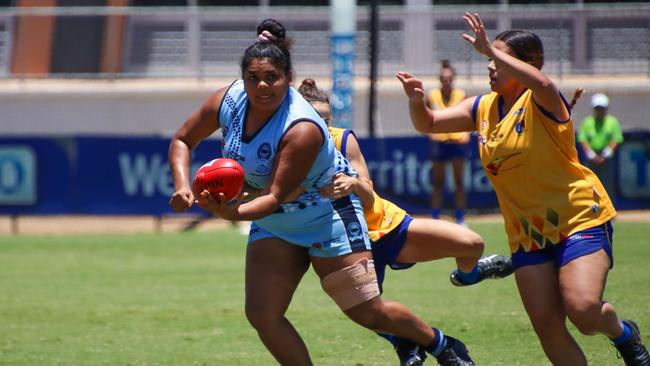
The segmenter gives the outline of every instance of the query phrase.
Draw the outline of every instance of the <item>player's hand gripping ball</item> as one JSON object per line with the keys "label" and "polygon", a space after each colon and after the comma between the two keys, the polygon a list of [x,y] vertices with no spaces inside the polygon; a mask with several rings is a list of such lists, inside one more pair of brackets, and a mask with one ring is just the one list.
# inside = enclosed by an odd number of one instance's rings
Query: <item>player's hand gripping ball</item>
{"label": "player's hand gripping ball", "polygon": [[218,201],[219,197],[219,193],[223,193],[226,200],[234,199],[240,193],[244,185],[244,171],[240,164],[235,160],[224,158],[217,158],[205,164],[199,168],[195,174],[192,186],[192,191],[197,198],[203,190],[208,190]]}

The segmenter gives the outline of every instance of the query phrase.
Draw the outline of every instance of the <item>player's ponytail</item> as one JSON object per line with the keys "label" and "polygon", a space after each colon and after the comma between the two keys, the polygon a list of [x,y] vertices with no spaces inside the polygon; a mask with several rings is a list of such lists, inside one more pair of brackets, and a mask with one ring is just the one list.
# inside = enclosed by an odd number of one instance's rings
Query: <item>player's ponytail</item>
{"label": "player's ponytail", "polygon": [[330,104],[329,98],[327,94],[318,88],[315,81],[311,77],[303,80],[299,88],[298,87],[298,91],[309,103],[316,102],[320,102]]}
{"label": "player's ponytail", "polygon": [[270,37],[261,38],[255,43],[247,48],[241,61],[241,70],[243,75],[244,71],[250,64],[253,59],[268,58],[274,66],[284,70],[285,74],[290,76],[292,73],[292,66],[290,49],[291,45],[291,40],[286,37],[286,29],[281,23],[273,19],[264,19],[257,27],[257,35],[260,36],[263,32],[270,34]]}
{"label": "player's ponytail", "polygon": [[571,101],[569,104],[570,109],[573,109],[576,103],[581,96],[585,90],[581,88],[577,88],[574,93]]}
{"label": "player's ponytail", "polygon": [[286,36],[286,30],[284,26],[279,22],[275,19],[267,18],[260,23],[257,27],[257,34],[258,36],[264,32],[267,32],[272,36],[265,39],[267,40],[265,41],[273,43],[280,48],[285,50],[290,51],[292,44],[292,40]]}
{"label": "player's ponytail", "polygon": [[445,69],[447,69],[451,71],[454,75],[456,75],[456,71],[455,70],[451,65],[450,61],[448,59],[444,59],[442,60],[441,61],[441,71]]}

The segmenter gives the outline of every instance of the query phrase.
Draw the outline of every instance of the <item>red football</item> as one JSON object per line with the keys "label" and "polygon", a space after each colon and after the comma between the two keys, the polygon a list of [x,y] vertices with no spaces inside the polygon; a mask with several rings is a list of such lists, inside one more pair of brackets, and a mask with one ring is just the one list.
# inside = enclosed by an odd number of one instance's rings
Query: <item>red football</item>
{"label": "red football", "polygon": [[227,200],[231,199],[237,196],[243,188],[244,182],[244,171],[240,164],[235,160],[224,158],[217,158],[205,164],[199,168],[195,174],[192,185],[192,189],[196,198],[204,190],[208,190],[216,199],[219,193],[223,193]]}

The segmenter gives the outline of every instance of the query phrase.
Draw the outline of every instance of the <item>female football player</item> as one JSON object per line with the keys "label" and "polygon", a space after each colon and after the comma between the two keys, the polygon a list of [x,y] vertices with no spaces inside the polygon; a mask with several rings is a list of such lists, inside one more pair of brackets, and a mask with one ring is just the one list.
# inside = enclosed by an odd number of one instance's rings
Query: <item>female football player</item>
{"label": "female football player", "polygon": [[[476,233],[469,229],[460,225],[444,221],[431,219],[413,218],[404,210],[388,200],[382,198],[374,192],[364,157],[354,134],[349,130],[331,126],[331,107],[327,94],[320,90],[313,79],[305,79],[298,90],[312,105],[326,121],[336,147],[349,161],[358,174],[358,178],[342,174],[336,174],[331,186],[325,188],[325,193],[335,199],[350,194],[356,194],[361,198],[372,244],[372,251],[380,289],[382,289],[386,267],[396,270],[408,269],[418,262],[425,262],[448,257],[455,258],[458,268],[451,275],[452,283],[459,286],[467,286],[489,278],[502,278],[512,273],[510,258],[496,255],[480,258],[484,249],[483,239]],[[399,337],[381,334],[393,344],[402,364],[417,366],[423,363],[427,355],[415,342]]]}
{"label": "female football player", "polygon": [[422,82],[407,72],[398,72],[397,77],[402,83],[409,102],[410,115],[416,130],[426,133],[469,131],[478,131],[480,156],[484,169],[496,192],[508,236],[515,276],[521,299],[548,359],[555,365],[587,365],[585,355],[569,332],[565,322],[567,317],[581,333],[588,335],[599,333],[609,337],[628,365],[650,365],[650,357],[641,339],[637,325],[632,320],[621,320],[611,303],[602,300],[608,272],[613,265],[611,221],[617,213],[602,185],[594,174],[579,163],[575,146],[573,123],[569,106],[555,84],[541,71],[544,61],[542,41],[530,31],[510,30],[501,33],[490,43],[481,16],[467,12],[464,17],[472,32],[462,36],[475,50],[489,59],[488,70],[492,93],[469,98],[457,105],[446,109],[433,111],[427,108],[423,100]]}
{"label": "female football player", "polygon": [[[382,301],[377,283],[366,224],[359,199],[353,195],[333,200],[319,193],[337,171],[355,175],[345,159],[335,150],[323,120],[290,84],[293,73],[284,27],[276,21],[266,20],[259,27],[274,35],[272,42],[256,42],[245,51],[241,63],[242,78],[214,93],[186,121],[171,140],[169,159],[175,186],[169,205],[180,212],[191,207],[196,199],[201,207],[227,220],[253,220],[249,236],[246,259],[246,316],[273,357],[282,365],[311,365],[312,361],[301,337],[285,315],[296,287],[311,263],[321,280],[322,287],[350,319],[367,328],[412,339],[433,354],[450,354],[448,366],[458,358],[455,351],[463,345],[447,341],[400,303]],[[214,197],[206,190],[195,198],[190,188],[189,169],[192,148],[220,128],[223,134],[223,156],[236,160],[244,167],[246,184],[261,192],[253,199],[243,204],[244,193],[230,202],[222,196]],[[288,197],[301,186],[305,191],[288,203]]]}
{"label": "female football player", "polygon": [[[464,164],[469,154],[469,133],[465,132],[430,134],[431,146],[432,175],[433,189],[431,204],[431,216],[435,219],[439,219],[444,193],[445,172],[447,163],[451,163],[455,187],[455,219],[458,224],[464,224],[466,201],[466,196],[464,188]],[[463,90],[454,87],[455,71],[448,60],[443,60],[439,77],[440,87],[430,91],[427,97],[427,106],[434,110],[447,108],[457,104],[466,98]]]}

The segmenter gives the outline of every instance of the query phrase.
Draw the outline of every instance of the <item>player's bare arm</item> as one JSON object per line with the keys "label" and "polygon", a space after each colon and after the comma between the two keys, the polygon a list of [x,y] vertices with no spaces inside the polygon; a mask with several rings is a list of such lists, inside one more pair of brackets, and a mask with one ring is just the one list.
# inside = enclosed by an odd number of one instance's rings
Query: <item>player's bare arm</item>
{"label": "player's bare arm", "polygon": [[466,13],[464,18],[475,36],[463,34],[463,38],[479,52],[494,61],[497,67],[504,69],[528,88],[532,91],[535,101],[545,109],[561,120],[565,120],[569,118],[569,113],[561,99],[559,91],[555,84],[539,69],[531,64],[520,60],[494,46],[494,43],[490,42],[486,33],[482,19],[478,13]]}
{"label": "player's bare arm", "polygon": [[[355,178],[344,175],[343,176],[352,180],[350,183],[350,190],[354,192],[360,199],[363,207],[368,208],[374,206],[374,197],[373,184],[369,174],[366,162],[356,138],[353,134],[350,134],[346,142],[346,157],[359,176]],[[333,183],[333,197],[336,198],[339,191],[341,191],[341,196],[349,194],[350,192],[345,193],[345,189],[344,182],[338,183],[336,178]]]}
{"label": "player's bare arm", "polygon": [[175,188],[169,203],[175,211],[183,211],[190,208],[195,200],[190,185],[190,172],[191,150],[197,146],[199,142],[208,137],[220,127],[218,120],[218,109],[227,90],[227,86],[212,94],[185,122],[171,140],[168,157]]}
{"label": "player's bare arm", "polygon": [[232,220],[255,220],[266,216],[276,211],[280,204],[287,201],[300,187],[307,175],[317,156],[324,139],[323,133],[318,126],[310,122],[298,122],[288,130],[281,142],[276,159],[276,164],[269,185],[258,198],[239,206],[236,217],[223,217]]}
{"label": "player's bare arm", "polygon": [[425,104],[422,82],[414,76],[407,72],[398,72],[396,76],[402,83],[405,93],[409,100],[409,111],[412,122],[417,131],[423,133],[439,133],[475,131],[475,125],[472,115],[472,108],[476,97],[471,97],[456,105],[451,107],[439,110],[432,110]]}

